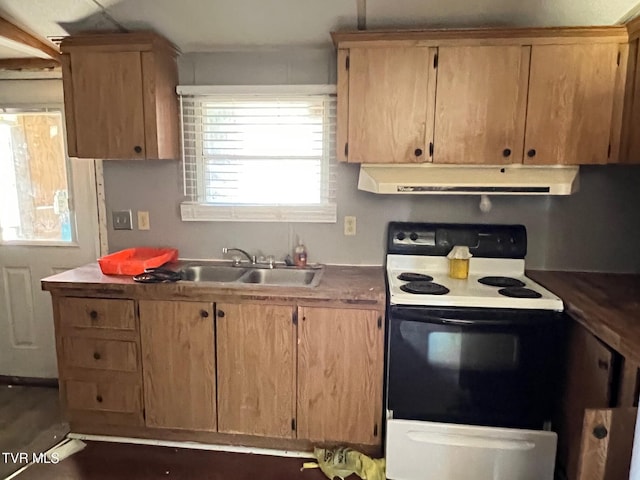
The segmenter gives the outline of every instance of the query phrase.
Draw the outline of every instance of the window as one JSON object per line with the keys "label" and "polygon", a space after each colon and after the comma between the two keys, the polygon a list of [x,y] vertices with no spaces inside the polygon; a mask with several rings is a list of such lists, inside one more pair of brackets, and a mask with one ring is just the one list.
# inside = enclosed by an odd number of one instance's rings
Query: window
{"label": "window", "polygon": [[181,207],[183,220],[325,222],[336,222],[335,185],[335,96],[330,94],[336,87],[179,87],[182,111],[184,192],[187,200]]}
{"label": "window", "polygon": [[72,242],[73,216],[69,209],[68,170],[63,136],[62,113],[58,110],[46,110],[28,111],[12,109],[0,109],[0,241],[12,243],[32,242]]}

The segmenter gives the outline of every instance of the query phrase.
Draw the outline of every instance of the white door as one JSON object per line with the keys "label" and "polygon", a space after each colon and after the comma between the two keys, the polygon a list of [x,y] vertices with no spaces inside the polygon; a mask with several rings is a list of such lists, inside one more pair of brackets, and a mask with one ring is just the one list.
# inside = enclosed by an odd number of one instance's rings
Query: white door
{"label": "white door", "polygon": [[0,375],[47,378],[55,378],[57,374],[51,295],[41,290],[40,279],[95,260],[98,256],[98,224],[95,167],[93,159],[67,159],[64,138],[64,122],[61,109],[37,110],[27,111],[23,108],[0,109]]}

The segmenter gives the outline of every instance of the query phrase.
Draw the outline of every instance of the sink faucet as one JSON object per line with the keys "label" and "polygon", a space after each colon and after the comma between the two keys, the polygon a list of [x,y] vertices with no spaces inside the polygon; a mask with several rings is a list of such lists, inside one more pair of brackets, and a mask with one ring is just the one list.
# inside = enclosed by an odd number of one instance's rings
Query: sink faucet
{"label": "sink faucet", "polygon": [[[222,249],[222,253],[225,254],[232,251],[240,252],[241,253],[247,257],[251,264],[255,264],[257,263],[256,256],[254,255],[250,255],[244,250],[237,248],[231,248],[223,247]],[[239,261],[234,260],[234,265],[239,265]]]}

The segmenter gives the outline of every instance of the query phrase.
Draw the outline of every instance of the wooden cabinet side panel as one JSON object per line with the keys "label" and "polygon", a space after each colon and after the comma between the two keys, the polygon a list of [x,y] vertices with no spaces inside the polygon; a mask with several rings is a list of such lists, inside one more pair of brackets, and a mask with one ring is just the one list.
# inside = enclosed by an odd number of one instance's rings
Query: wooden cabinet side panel
{"label": "wooden cabinet side panel", "polygon": [[367,444],[377,444],[381,442],[383,363],[383,331],[377,324],[382,312],[366,310],[347,310],[313,307],[300,307],[298,334],[298,438],[304,438],[319,442],[343,442]]}
{"label": "wooden cabinet side panel", "polygon": [[404,163],[429,161],[428,148],[425,141],[428,119],[433,119],[433,114],[428,112],[428,84],[429,76],[434,74],[434,67],[430,60],[430,49],[422,47],[406,48],[386,47],[382,48],[350,48],[349,60],[348,158],[350,162],[363,163]]}
{"label": "wooden cabinet side panel", "polygon": [[462,46],[458,47],[440,47],[439,53],[434,144],[434,163],[465,163],[508,164],[522,162],[530,53],[530,47],[512,46]]}
{"label": "wooden cabinet side panel", "polygon": [[62,72],[64,103],[64,113],[67,144],[67,152],[70,157],[77,157],[77,136],[75,114],[75,107],[73,81],[73,77],[71,69],[71,59],[69,54],[60,54]]}
{"label": "wooden cabinet side panel", "polygon": [[218,421],[218,431],[224,433],[239,433],[284,438],[292,438],[296,435],[291,423],[295,418],[295,371],[294,326],[292,320],[292,307],[263,304],[259,305],[245,304],[218,304],[216,309],[225,313],[216,319],[217,337]]}
{"label": "wooden cabinet side panel", "polygon": [[[77,52],[71,55],[77,155],[81,157],[98,158],[122,158],[126,159],[145,158],[144,130],[144,116],[140,52]],[[135,151],[136,146],[141,148],[140,152]]]}
{"label": "wooden cabinet side panel", "polygon": [[211,303],[167,301],[139,301],[140,325],[146,419],[147,426],[182,429],[216,431],[215,353],[214,346],[213,309]]}
{"label": "wooden cabinet side panel", "polygon": [[349,117],[349,71],[347,67],[347,63],[349,56],[349,49],[339,49],[337,53],[337,99],[336,122],[336,157],[338,161],[347,162],[348,158],[346,145],[348,141]]}
{"label": "wooden cabinet side panel", "polygon": [[562,413],[558,428],[558,455],[559,461],[567,473],[567,478],[576,479],[578,465],[580,444],[582,435],[584,412],[586,408],[609,408],[611,400],[611,392],[613,353],[590,333],[576,322],[571,322],[569,341],[565,389],[562,401]]}
{"label": "wooden cabinet side panel", "polygon": [[[607,164],[612,120],[617,64],[618,44],[577,44],[573,45],[536,45],[532,47],[524,162],[530,164]],[[535,156],[529,156],[528,151],[535,151]]]}

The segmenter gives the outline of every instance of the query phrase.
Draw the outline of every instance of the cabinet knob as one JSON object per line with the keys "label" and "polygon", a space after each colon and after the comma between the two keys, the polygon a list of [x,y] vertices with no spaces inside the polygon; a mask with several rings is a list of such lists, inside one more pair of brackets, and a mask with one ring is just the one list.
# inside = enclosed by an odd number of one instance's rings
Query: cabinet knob
{"label": "cabinet knob", "polygon": [[423,150],[419,148],[416,148],[414,152],[417,157],[421,156],[423,154]]}
{"label": "cabinet knob", "polygon": [[101,359],[101,354],[98,352],[94,352],[93,357],[96,361],[97,360]]}
{"label": "cabinet knob", "polygon": [[137,153],[141,153],[142,151],[142,147],[140,146],[136,146],[135,145],[134,150]]}
{"label": "cabinet knob", "polygon": [[510,156],[512,152],[511,149],[507,148],[503,150],[503,155],[504,157],[508,157]]}
{"label": "cabinet knob", "polygon": [[201,310],[200,314],[202,318],[207,318],[209,316],[209,312],[205,310]]}
{"label": "cabinet knob", "polygon": [[603,370],[608,370],[609,368],[609,364],[607,361],[600,359],[598,359],[598,367]]}
{"label": "cabinet knob", "polygon": [[98,403],[102,403],[103,401],[103,397],[100,395],[98,395],[96,396],[96,400]]}
{"label": "cabinet knob", "polygon": [[536,151],[535,149],[531,149],[527,151],[527,156],[531,158],[535,156],[537,152]]}
{"label": "cabinet knob", "polygon": [[593,432],[592,432],[594,437],[600,440],[606,438],[608,434],[608,431],[606,427],[602,425],[596,425],[598,426],[594,427]]}
{"label": "cabinet knob", "polygon": [[220,319],[221,318],[225,317],[225,312],[221,310],[219,310],[217,311],[217,315]]}
{"label": "cabinet knob", "polygon": [[97,311],[93,310],[91,310],[89,314],[89,315],[92,320],[96,320],[98,317],[98,315]]}

